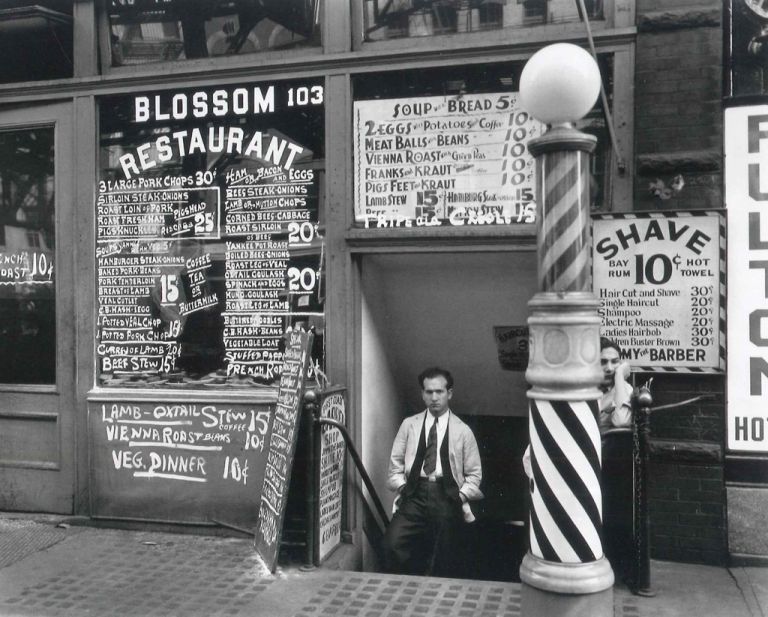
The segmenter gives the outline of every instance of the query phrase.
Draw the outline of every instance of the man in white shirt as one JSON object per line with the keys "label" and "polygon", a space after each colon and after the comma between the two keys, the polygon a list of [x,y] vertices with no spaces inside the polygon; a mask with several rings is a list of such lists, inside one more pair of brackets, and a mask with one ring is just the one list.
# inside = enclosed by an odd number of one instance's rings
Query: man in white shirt
{"label": "man in white shirt", "polygon": [[404,420],[393,443],[386,486],[397,493],[394,505],[396,511],[385,535],[384,542],[385,567],[389,572],[446,576],[457,576],[461,567],[460,540],[462,525],[475,521],[469,502],[483,497],[480,487],[482,472],[479,450],[471,429],[449,409],[453,391],[453,379],[449,371],[436,367],[424,370],[418,378],[427,409]]}

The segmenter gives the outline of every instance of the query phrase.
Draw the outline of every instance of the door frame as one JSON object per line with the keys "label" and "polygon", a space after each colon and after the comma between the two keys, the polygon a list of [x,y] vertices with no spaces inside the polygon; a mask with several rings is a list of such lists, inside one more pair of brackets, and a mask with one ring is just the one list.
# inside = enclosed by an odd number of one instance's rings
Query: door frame
{"label": "door frame", "polygon": [[8,131],[48,127],[54,128],[54,191],[55,199],[54,226],[55,240],[56,382],[50,385],[0,384],[0,427],[4,421],[25,424],[33,432],[49,425],[49,437],[57,442],[41,457],[42,452],[19,453],[12,459],[0,457],[0,490],[9,489],[4,506],[8,509],[69,514],[74,512],[76,471],[75,466],[75,386],[74,259],[74,232],[73,165],[74,161],[72,104],[67,101],[48,104],[0,109],[0,131]]}

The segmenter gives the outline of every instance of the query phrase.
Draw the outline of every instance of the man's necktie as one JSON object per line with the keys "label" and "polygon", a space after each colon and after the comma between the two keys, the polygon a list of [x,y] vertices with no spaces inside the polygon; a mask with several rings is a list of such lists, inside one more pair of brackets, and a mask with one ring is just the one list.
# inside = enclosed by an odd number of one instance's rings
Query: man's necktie
{"label": "man's necktie", "polygon": [[428,435],[426,451],[425,452],[423,468],[426,475],[430,475],[435,471],[437,456],[437,425],[438,421],[436,417],[433,422]]}

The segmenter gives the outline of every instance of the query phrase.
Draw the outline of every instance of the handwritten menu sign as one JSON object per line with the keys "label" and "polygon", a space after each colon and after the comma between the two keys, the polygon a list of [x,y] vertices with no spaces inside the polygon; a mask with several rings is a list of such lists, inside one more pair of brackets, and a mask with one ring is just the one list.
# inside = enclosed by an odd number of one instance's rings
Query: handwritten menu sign
{"label": "handwritten menu sign", "polygon": [[142,401],[105,401],[89,403],[90,432],[92,443],[91,472],[95,478],[91,509],[95,515],[203,522],[218,520],[241,526],[253,526],[258,506],[257,490],[263,479],[270,428],[274,414],[267,406],[224,402],[182,402],[150,403]]}
{"label": "handwritten menu sign", "polygon": [[[226,357],[234,372],[248,374],[270,381],[278,376],[282,360],[281,343],[285,323],[292,309],[285,291],[286,283],[290,292],[307,294],[317,289],[319,276],[318,268],[301,268],[291,265],[291,241],[295,244],[303,237],[310,240],[317,234],[317,221],[312,219],[307,197],[313,192],[314,170],[290,170],[286,174],[279,168],[263,168],[255,175],[243,171],[231,173],[227,194],[225,229],[228,236],[239,240],[227,243],[225,279],[227,288],[224,339]],[[281,235],[287,223],[288,237]]]}
{"label": "handwritten menu sign", "polygon": [[355,220],[367,228],[455,225],[504,225],[535,222],[534,188],[534,160],[525,147],[530,139],[542,133],[542,126],[519,107],[517,92],[360,101],[354,103],[354,131]]}
{"label": "handwritten menu sign", "polygon": [[307,368],[308,359],[313,337],[313,333],[294,330],[288,334],[288,340],[284,354],[277,401],[267,453],[267,458],[259,508],[259,523],[257,528],[255,544],[257,550],[271,570],[275,569],[282,531],[282,522],[285,510],[293,458],[297,442],[303,389]]}
{"label": "handwritten menu sign", "polygon": [[52,250],[46,251],[38,251],[24,249],[13,251],[0,251],[0,285],[39,284],[52,284],[54,280],[54,255]]}
{"label": "handwritten menu sign", "polygon": [[[318,560],[322,561],[341,543],[342,493],[346,448],[342,434],[337,428],[322,424],[320,443],[320,457],[318,501],[319,510],[317,515],[318,527],[317,540],[318,546],[317,550]],[[345,395],[343,390],[329,390],[321,394],[320,417],[327,418],[346,425],[346,412]]]}
{"label": "handwritten menu sign", "polygon": [[96,200],[97,242],[97,349],[101,385],[149,387],[275,385],[280,377],[285,331],[297,325],[307,328],[323,319],[321,241],[318,224],[320,168],[312,162],[322,154],[323,86],[318,82],[281,82],[265,84],[113,97],[102,115],[102,159],[108,162],[103,169]]}
{"label": "handwritten menu sign", "polygon": [[712,211],[688,212],[670,212],[598,215],[593,222],[593,260],[594,290],[601,302],[602,334],[616,341],[634,367],[647,370],[682,371],[716,371],[724,369],[724,339],[721,316],[725,292],[720,283],[724,278],[724,223],[720,214]]}

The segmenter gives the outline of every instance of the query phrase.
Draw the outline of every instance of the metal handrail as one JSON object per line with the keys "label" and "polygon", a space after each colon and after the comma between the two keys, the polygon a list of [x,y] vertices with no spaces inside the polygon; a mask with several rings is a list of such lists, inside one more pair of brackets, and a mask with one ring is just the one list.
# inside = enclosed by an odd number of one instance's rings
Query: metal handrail
{"label": "metal handrail", "polygon": [[354,463],[370,495],[376,509],[384,524],[385,528],[389,525],[389,519],[385,509],[375,489],[359,454],[345,426],[337,421],[327,418],[315,417],[313,421],[317,424],[324,424],[332,426],[339,429]]}
{"label": "metal handrail", "polygon": [[635,568],[632,592],[636,595],[651,597],[656,595],[651,586],[650,553],[650,522],[648,498],[648,479],[649,473],[651,420],[652,412],[678,408],[707,399],[712,398],[713,394],[705,394],[681,401],[660,406],[652,407],[653,399],[651,392],[652,379],[638,389],[638,393],[634,400],[633,428],[634,438],[633,455],[635,467],[635,518],[634,522],[635,534]]}

